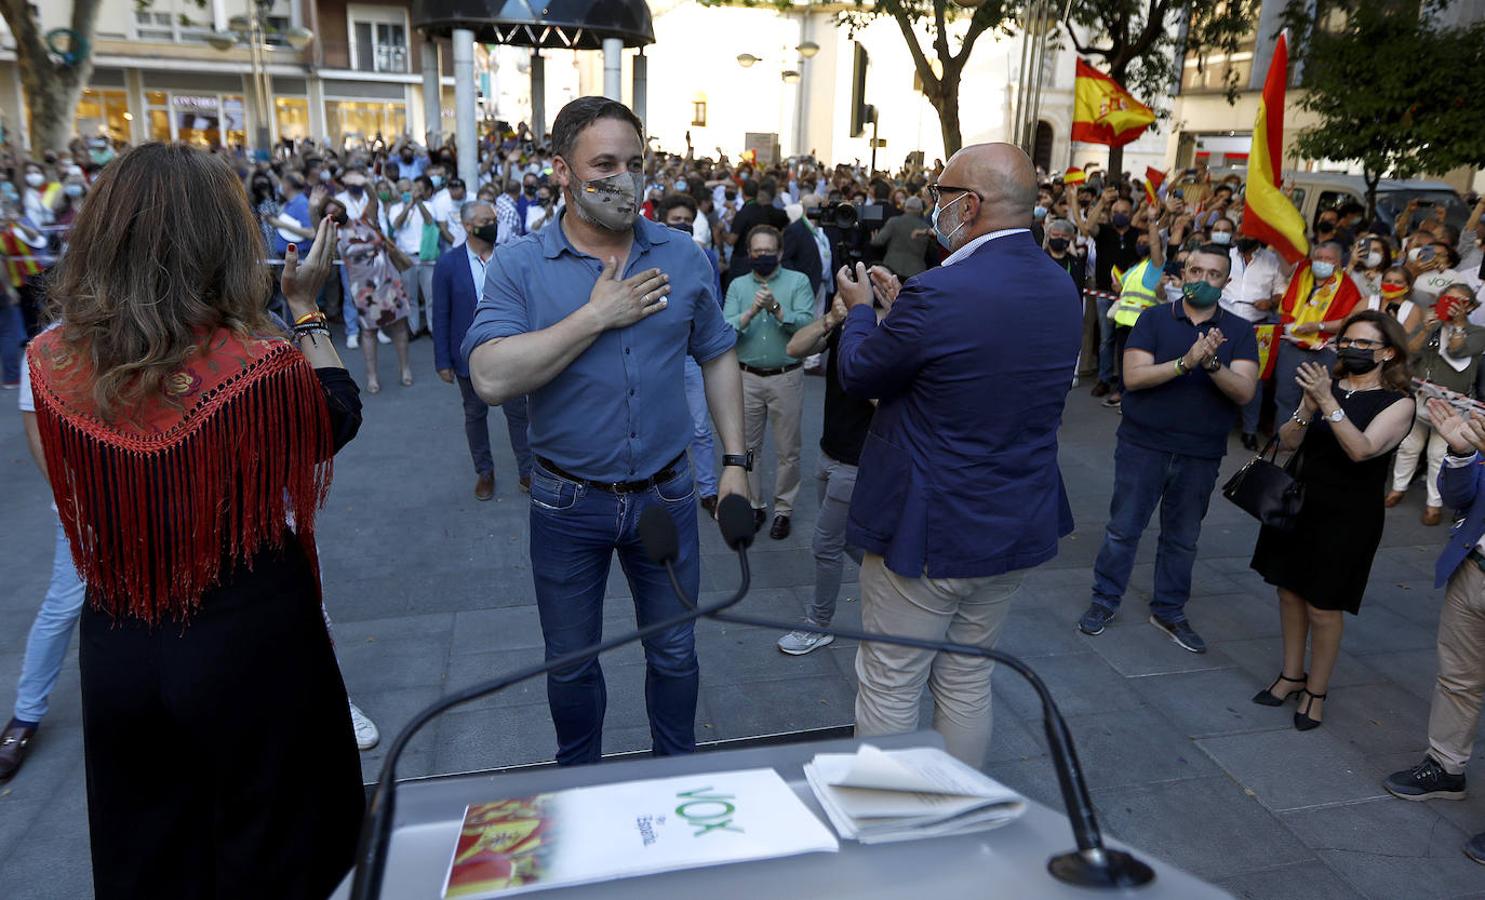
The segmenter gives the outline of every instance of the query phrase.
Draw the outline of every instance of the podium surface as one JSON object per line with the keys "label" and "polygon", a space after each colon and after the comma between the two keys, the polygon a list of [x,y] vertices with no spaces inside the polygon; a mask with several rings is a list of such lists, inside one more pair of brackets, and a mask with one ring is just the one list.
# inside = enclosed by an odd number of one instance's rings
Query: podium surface
{"label": "podium surface", "polygon": [[[1227,893],[1142,852],[1139,856],[1156,871],[1156,880],[1141,888],[1101,891],[1071,886],[1055,880],[1046,869],[1048,858],[1076,846],[1069,824],[1061,813],[1028,799],[1026,813],[1008,825],[974,834],[872,845],[841,840],[839,852],[808,854],[714,866],[522,893],[552,900],[601,897],[605,900],[653,900],[657,897],[745,898],[749,900],[849,897],[853,900],[901,900],[906,897],[944,898],[1006,897],[1021,900],[1095,900],[1100,897],[1152,900],[1200,900],[1230,897]],[[572,768],[548,768],[513,773],[442,776],[398,784],[394,830],[381,896],[385,900],[439,900],[467,805],[572,788],[637,780],[766,767],[774,768],[816,817],[834,832],[806,782],[802,767],[818,753],[854,752],[862,740],[840,740],[702,753],[681,757],[639,759]],[[884,750],[927,745],[942,748],[942,739],[933,731],[867,740]],[[349,897],[348,875],[331,900]],[[1132,849],[1106,835],[1110,848]]]}

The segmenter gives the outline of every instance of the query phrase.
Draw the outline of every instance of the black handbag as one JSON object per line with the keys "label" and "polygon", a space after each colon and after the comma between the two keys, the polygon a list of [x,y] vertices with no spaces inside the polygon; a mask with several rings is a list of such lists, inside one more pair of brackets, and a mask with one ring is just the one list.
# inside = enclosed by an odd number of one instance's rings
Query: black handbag
{"label": "black handbag", "polygon": [[1294,530],[1303,503],[1304,487],[1293,475],[1298,453],[1284,466],[1277,465],[1278,439],[1276,434],[1260,453],[1236,473],[1222,488],[1224,496],[1264,525],[1286,532]]}

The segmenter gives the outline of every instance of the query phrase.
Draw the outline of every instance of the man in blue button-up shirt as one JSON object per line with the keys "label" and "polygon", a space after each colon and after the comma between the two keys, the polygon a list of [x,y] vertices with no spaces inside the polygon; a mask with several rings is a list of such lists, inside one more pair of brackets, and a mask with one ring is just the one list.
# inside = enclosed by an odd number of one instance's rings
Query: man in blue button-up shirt
{"label": "man in blue button-up shirt", "polygon": [[[668,509],[679,529],[679,582],[691,598],[699,591],[699,557],[695,487],[685,452],[693,429],[684,389],[683,357],[690,355],[702,368],[707,399],[726,455],[743,454],[740,377],[731,330],[722,318],[709,263],[692,239],[638,216],[638,181],[643,169],[642,125],[626,106],[604,98],[585,97],[564,106],[553,125],[554,179],[563,189],[567,206],[555,224],[497,248],[479,307],[463,346],[476,392],[492,405],[523,394],[529,396],[530,442],[536,459],[531,482],[531,561],[548,659],[600,642],[603,598],[614,550],[628,578],[641,627],[682,611],[663,569],[646,558],[635,527],[644,508],[658,504]],[[689,624],[645,640],[647,704],[656,754],[692,752],[699,671]],[[548,695],[558,739],[557,762],[566,765],[599,761],[606,692],[599,662],[594,660],[548,676]],[[718,494],[747,496],[745,471],[725,466]]]}

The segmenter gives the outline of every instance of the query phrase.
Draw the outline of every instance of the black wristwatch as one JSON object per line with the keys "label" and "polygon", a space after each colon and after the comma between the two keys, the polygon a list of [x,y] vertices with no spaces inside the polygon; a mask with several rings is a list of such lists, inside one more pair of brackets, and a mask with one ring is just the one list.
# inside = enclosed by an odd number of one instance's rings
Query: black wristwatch
{"label": "black wristwatch", "polygon": [[753,471],[754,459],[753,451],[749,451],[744,454],[724,454],[722,458],[722,463],[724,467],[733,466],[740,467],[749,472]]}

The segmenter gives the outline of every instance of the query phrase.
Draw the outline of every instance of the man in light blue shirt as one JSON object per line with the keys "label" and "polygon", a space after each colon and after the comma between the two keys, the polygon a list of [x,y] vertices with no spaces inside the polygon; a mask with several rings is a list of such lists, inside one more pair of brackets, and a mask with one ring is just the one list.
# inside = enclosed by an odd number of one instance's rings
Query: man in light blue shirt
{"label": "man in light blue shirt", "polygon": [[[795,332],[815,319],[815,295],[806,274],[780,267],[781,233],[770,224],[752,226],[745,238],[749,274],[735,277],[729,285],[723,311],[727,322],[739,333],[737,351],[743,381],[745,441],[750,453],[756,454],[761,450],[766,422],[772,426],[777,457],[773,524],[769,536],[779,541],[789,536],[792,510],[799,488],[803,381],[802,362],[788,355],[786,348]],[[756,529],[761,527],[767,516],[759,472],[749,474]],[[734,271],[739,271],[739,261],[734,259]]]}
{"label": "man in light blue shirt", "polygon": [[[641,513],[652,505],[664,508],[676,522],[680,546],[674,566],[682,589],[693,599],[700,588],[697,498],[686,450],[693,429],[685,395],[683,359],[690,356],[701,366],[707,399],[725,454],[718,495],[746,494],[740,379],[733,338],[717,304],[711,268],[694,240],[638,215],[644,157],[642,124],[626,106],[601,97],[583,97],[564,106],[553,125],[553,179],[563,189],[567,206],[554,224],[496,248],[481,301],[462,348],[476,392],[491,405],[528,395],[532,454],[530,553],[548,660],[600,641],[603,597],[614,551],[629,580],[640,627],[681,612],[665,570],[646,558],[636,529]],[[646,700],[657,755],[692,752],[699,673],[692,626],[685,624],[646,640]],[[599,761],[607,691],[597,659],[548,675],[548,696],[558,740],[557,762],[566,766]]]}

